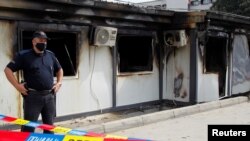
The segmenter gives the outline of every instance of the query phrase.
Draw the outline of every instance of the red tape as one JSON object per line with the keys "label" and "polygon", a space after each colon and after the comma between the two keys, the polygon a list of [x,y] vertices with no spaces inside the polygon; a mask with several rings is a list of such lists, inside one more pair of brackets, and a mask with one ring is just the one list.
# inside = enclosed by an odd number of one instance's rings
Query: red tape
{"label": "red tape", "polygon": [[[26,141],[25,137],[30,136],[28,140],[27,141],[60,141],[59,138],[62,138],[63,135],[62,134],[66,134],[64,140],[61,141],[67,141],[67,139],[72,139],[68,141],[117,141],[149,141],[151,140],[137,139],[131,138],[113,135],[109,135],[101,134],[90,132],[83,131],[70,129],[71,128],[66,128],[58,126],[54,126],[46,124],[41,124],[37,122],[33,122],[8,116],[2,115],[0,113],[0,120],[14,124],[22,125],[37,128],[39,128],[44,130],[53,131],[56,133],[61,133],[61,136],[55,135],[47,134],[25,133],[2,131],[0,133],[0,141],[20,141]],[[58,139],[56,140],[50,140],[54,138]],[[78,140],[74,140],[71,138],[74,138]],[[43,140],[46,139],[47,137],[47,140]]]}

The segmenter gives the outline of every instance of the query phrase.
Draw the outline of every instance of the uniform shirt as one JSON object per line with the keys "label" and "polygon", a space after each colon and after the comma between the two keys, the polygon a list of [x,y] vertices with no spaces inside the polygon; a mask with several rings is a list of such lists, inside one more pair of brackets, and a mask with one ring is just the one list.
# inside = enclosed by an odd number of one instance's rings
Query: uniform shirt
{"label": "uniform shirt", "polygon": [[14,72],[18,71],[19,70],[23,70],[24,77],[24,81],[26,82],[28,88],[31,88],[37,90],[48,90],[52,89],[54,81],[53,79],[54,75],[54,72],[57,72],[61,67],[61,66],[54,54],[51,51],[45,50],[43,54],[39,54],[35,53],[33,49],[28,49],[30,50],[25,50],[21,51],[15,56],[14,60],[10,62],[7,66],[9,68]]}

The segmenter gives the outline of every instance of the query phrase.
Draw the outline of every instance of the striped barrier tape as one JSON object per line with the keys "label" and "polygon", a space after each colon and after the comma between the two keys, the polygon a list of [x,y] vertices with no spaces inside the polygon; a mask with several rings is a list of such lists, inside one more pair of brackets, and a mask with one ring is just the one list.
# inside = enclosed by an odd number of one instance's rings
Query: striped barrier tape
{"label": "striped barrier tape", "polygon": [[[104,138],[100,137],[91,137],[83,136],[69,135],[65,135],[47,134],[36,133],[24,132],[6,131],[1,131],[0,129],[0,141],[125,141],[121,139]],[[133,141],[138,141],[136,140],[130,140]]]}
{"label": "striped barrier tape", "polygon": [[[0,120],[11,123],[19,125],[23,125],[27,126],[41,129],[45,130],[52,131],[55,133],[64,134],[66,134],[64,138],[71,138],[74,140],[48,140],[49,141],[91,141],[152,141],[150,140],[141,139],[126,137],[113,135],[107,134],[102,134],[91,132],[84,131],[80,130],[76,130],[68,128],[57,126],[50,125],[46,124],[42,124],[37,122],[34,122],[18,118],[2,115],[0,113]],[[37,134],[40,136],[46,135],[47,136],[46,134]],[[82,140],[85,138],[91,138],[88,140]],[[33,135],[37,135],[34,133],[30,134]],[[74,139],[74,138],[78,139],[79,137],[79,140],[75,140]],[[26,140],[29,141],[34,141],[32,140]],[[36,141],[41,141],[39,140],[33,140]],[[43,141],[48,141],[46,140],[40,140]],[[51,135],[49,134],[48,134],[49,136]],[[13,133],[8,133],[11,134]]]}
{"label": "striped barrier tape", "polygon": [[[63,135],[45,134],[37,133],[21,132],[5,131],[1,131],[0,129],[0,141],[113,141],[111,140],[107,140],[100,137],[88,137],[84,136],[68,135]],[[117,140],[112,140],[115,141]]]}

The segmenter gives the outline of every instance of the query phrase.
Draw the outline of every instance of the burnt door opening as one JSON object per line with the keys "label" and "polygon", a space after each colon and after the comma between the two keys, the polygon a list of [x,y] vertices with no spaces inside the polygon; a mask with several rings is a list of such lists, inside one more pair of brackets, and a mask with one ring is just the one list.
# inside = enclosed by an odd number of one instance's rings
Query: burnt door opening
{"label": "burnt door opening", "polygon": [[[46,32],[46,33],[49,38],[49,39],[47,42],[47,50],[49,50],[53,52],[57,58],[61,65],[64,71],[64,76],[75,76],[77,72],[77,64],[76,66],[77,60],[77,53],[76,55],[77,49],[77,35],[76,33],[62,32]],[[26,30],[27,31],[22,31],[21,36],[22,34],[21,41],[21,50],[24,49],[31,49],[32,47],[32,36],[34,31],[30,31]]]}
{"label": "burnt door opening", "polygon": [[123,73],[129,72],[133,72],[152,71],[153,69],[153,60],[152,41],[152,36],[137,36],[133,35],[135,36],[119,36],[118,41],[119,64],[119,72]]}
{"label": "burnt door opening", "polygon": [[209,36],[206,44],[205,51],[205,61],[204,59],[205,65],[205,72],[208,73],[218,73],[219,80],[218,78],[219,84],[219,95],[220,97],[225,96],[226,75],[227,69],[227,60],[228,62],[227,55],[227,51],[228,53],[227,46],[227,38],[225,37],[219,37]]}

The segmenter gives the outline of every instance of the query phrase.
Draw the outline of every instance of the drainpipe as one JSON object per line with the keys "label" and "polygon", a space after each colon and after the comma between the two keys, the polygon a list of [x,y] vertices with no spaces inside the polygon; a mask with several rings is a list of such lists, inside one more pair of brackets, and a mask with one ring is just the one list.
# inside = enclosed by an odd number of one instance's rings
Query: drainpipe
{"label": "drainpipe", "polygon": [[189,89],[190,87],[189,91],[190,97],[189,99],[191,104],[196,104],[197,102],[197,80],[198,82],[197,77],[197,57],[198,59],[197,54],[198,50],[197,45],[197,41],[196,36],[197,30],[195,27],[194,29],[190,29],[190,43],[191,41],[190,48],[190,76]]}
{"label": "drainpipe", "polygon": [[226,76],[225,74],[226,79],[224,80],[225,82],[225,89],[224,94],[225,92],[225,97],[230,96],[229,91],[230,87],[229,89],[230,85],[230,79],[229,81],[230,76],[229,78],[230,74],[229,69],[231,61],[230,60],[231,53],[230,49],[231,51],[230,47],[231,49],[230,44],[230,34],[227,39],[226,46],[226,62],[227,60],[226,65]]}
{"label": "drainpipe", "polygon": [[116,106],[116,89],[117,71],[116,66],[117,68],[117,47],[116,45],[112,47],[113,56],[112,61],[112,107],[115,108]]}
{"label": "drainpipe", "polygon": [[162,104],[163,98],[163,70],[164,66],[163,59],[164,59],[163,54],[163,49],[161,45],[159,48],[159,99],[161,104]]}
{"label": "drainpipe", "polygon": [[156,35],[155,36],[155,41],[156,49],[155,47],[157,54],[160,56],[157,56],[158,61],[159,65],[159,95],[160,109],[160,111],[162,106],[163,100],[163,77],[164,77],[163,73],[164,65],[163,60],[164,62],[163,58],[164,60],[164,40],[163,33],[161,31],[157,31]]}
{"label": "drainpipe", "polygon": [[192,10],[191,9],[191,0],[188,0],[188,11]]}
{"label": "drainpipe", "polygon": [[233,62],[233,46],[232,44],[233,36],[231,33],[229,36],[228,46],[229,48],[229,53],[228,62],[229,60],[228,67],[228,77],[227,75],[228,79],[228,88],[227,95],[230,96],[232,95],[232,78]]}

